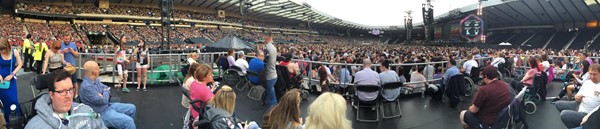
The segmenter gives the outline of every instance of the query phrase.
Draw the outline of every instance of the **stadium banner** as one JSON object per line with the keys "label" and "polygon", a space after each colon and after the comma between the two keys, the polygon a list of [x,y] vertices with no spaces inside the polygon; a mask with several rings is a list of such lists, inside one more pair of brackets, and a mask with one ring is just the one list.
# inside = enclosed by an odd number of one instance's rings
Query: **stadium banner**
{"label": "stadium banner", "polygon": [[460,23],[455,23],[457,24],[451,24],[451,28],[450,26],[451,32],[451,36],[454,37],[458,37],[462,36],[460,34],[460,30],[461,28]]}
{"label": "stadium banner", "polygon": [[442,26],[435,26],[434,31],[434,38],[437,39],[442,39]]}

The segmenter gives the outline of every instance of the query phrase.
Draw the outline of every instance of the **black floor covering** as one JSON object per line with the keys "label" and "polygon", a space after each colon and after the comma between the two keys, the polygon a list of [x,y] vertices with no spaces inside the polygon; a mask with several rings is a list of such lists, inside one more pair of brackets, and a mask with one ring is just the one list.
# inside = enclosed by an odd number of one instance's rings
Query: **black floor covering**
{"label": "black floor covering", "polygon": [[[348,105],[347,116],[353,123],[353,128],[358,129],[461,129],[458,115],[461,110],[467,109],[471,102],[471,98],[465,98],[456,109],[450,108],[443,102],[433,100],[429,97],[422,98],[418,96],[402,97],[400,103],[402,111],[402,117],[400,118],[382,120],[376,123],[359,122],[355,121],[355,111]],[[131,93],[125,93],[112,89],[112,96],[120,97],[122,102],[135,104],[137,108],[137,113],[136,124],[139,129],[177,129],[182,127],[182,117],[187,109],[181,106],[181,89],[177,86],[157,86],[149,87],[148,91],[135,91],[135,86],[129,85]],[[537,103],[538,109],[534,115],[528,115],[527,119],[532,129],[563,129],[567,128],[560,122],[559,113],[549,101]],[[263,114],[268,110],[265,107],[260,105],[258,101],[250,99],[246,96],[248,89],[242,92],[236,90],[237,96],[237,100],[235,112],[237,117],[242,120],[255,121],[261,123]],[[24,101],[33,98],[30,87],[31,78],[35,74],[28,73],[19,76],[18,84],[19,100]],[[548,87],[549,92],[548,97],[556,96],[562,86],[561,83],[552,83]],[[311,95],[308,100],[302,101],[301,106],[302,112],[302,116],[306,117],[308,105],[316,99],[317,95]],[[376,113],[365,113],[366,117],[372,117]]]}

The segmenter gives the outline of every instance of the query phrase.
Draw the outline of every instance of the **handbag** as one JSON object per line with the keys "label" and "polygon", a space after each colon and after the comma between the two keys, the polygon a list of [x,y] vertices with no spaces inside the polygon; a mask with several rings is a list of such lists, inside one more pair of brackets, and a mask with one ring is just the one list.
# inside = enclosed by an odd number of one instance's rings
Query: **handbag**
{"label": "handbag", "polygon": [[[0,89],[8,89],[10,86],[10,81],[1,81],[0,84]],[[12,57],[13,51],[11,51],[11,55],[10,57],[11,59],[10,66],[11,64],[10,68],[10,72],[14,71],[13,70],[13,61],[14,59]]]}

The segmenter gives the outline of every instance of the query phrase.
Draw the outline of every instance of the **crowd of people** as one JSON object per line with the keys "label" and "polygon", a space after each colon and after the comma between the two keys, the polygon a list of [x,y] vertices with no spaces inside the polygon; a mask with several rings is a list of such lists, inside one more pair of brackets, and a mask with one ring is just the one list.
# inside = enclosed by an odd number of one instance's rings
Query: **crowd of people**
{"label": "crowd of people", "polygon": [[[496,71],[503,65],[494,65],[498,62],[507,63],[514,59],[513,65],[519,66],[519,62],[530,63],[526,66],[533,66],[534,73],[548,69],[546,64],[550,58],[554,67],[565,66],[565,72],[579,68],[583,73],[575,73],[574,78],[579,79],[573,87],[581,87],[573,97],[577,101],[557,101],[557,108],[562,111],[561,116],[567,127],[576,127],[581,126],[581,122],[587,114],[591,114],[600,104],[593,103],[594,96],[592,90],[595,83],[589,82],[594,80],[600,66],[596,64],[596,60],[588,59],[589,53],[572,50],[556,51],[536,49],[530,50],[508,49],[486,49],[459,47],[435,47],[388,45],[362,45],[354,43],[342,42],[327,44],[273,44],[273,38],[264,38],[267,44],[257,43],[256,58],[247,62],[243,57],[235,59],[233,51],[229,52],[226,61],[231,66],[242,67],[242,70],[258,73],[264,73],[265,80],[258,80],[257,83],[264,83],[267,90],[266,105],[273,108],[265,115],[264,122],[260,125],[249,123],[248,126],[268,128],[275,128],[286,126],[307,128],[312,123],[318,124],[325,121],[322,117],[331,117],[326,113],[315,113],[309,112],[310,117],[304,122],[297,114],[284,112],[297,112],[288,106],[297,106],[298,96],[297,90],[291,90],[279,97],[274,93],[275,81],[279,75],[275,71],[275,67],[279,65],[286,66],[292,76],[303,75],[310,69],[301,60],[337,63],[348,63],[363,64],[362,68],[358,66],[333,66],[319,65],[313,66],[311,78],[319,80],[323,92],[330,91],[329,83],[341,82],[357,86],[364,85],[380,85],[392,82],[422,82],[427,80],[440,78],[444,80],[441,85],[449,85],[448,78],[463,72],[469,73],[471,67],[480,67],[487,66],[482,71],[484,86],[480,87],[473,104],[469,109],[461,113],[461,119],[466,127],[481,124],[489,125],[493,124],[497,113],[508,104],[510,97],[503,97],[487,98],[480,95],[485,93],[494,96],[507,96],[509,90],[500,90],[492,87],[510,87],[501,82]],[[108,87],[103,86],[105,90],[89,89],[90,85],[97,85],[102,83],[82,83],[80,89],[75,82],[72,86],[62,87],[53,87],[58,89],[52,89],[48,100],[40,100],[43,104],[58,98],[67,99],[75,97],[82,98],[83,104],[89,105],[97,113],[103,114],[101,119],[106,126],[113,127],[135,127],[132,122],[135,114],[135,105],[125,104],[114,104],[98,107],[100,102],[104,104],[108,103],[106,99]],[[232,99],[230,98],[219,98],[219,96],[230,97],[229,92],[234,89],[223,87],[219,90],[209,85],[214,81],[212,75],[205,71],[213,71],[207,64],[191,64],[191,69],[185,83],[190,91],[190,99],[212,104],[218,109],[229,110],[234,107],[230,104],[220,104],[218,99]],[[76,65],[73,59],[77,56],[79,48],[70,43],[75,39],[68,35],[64,36],[55,36],[59,41],[49,43],[50,50],[46,53],[43,70],[48,68],[55,73],[61,66]],[[139,72],[147,67],[147,61],[148,47],[142,42],[135,46],[127,47],[123,44],[117,47],[119,51],[105,53],[118,53],[116,64],[131,63],[135,62]],[[344,97],[349,96],[354,97],[354,104],[361,100],[366,101],[374,99],[374,95],[364,94],[359,91],[353,91],[353,86],[348,86],[349,92],[322,94],[320,98],[326,96],[338,96],[345,105]],[[87,77],[92,82],[97,81],[97,63],[84,64],[86,71],[84,81]],[[449,61],[448,64],[401,67],[390,66],[395,64],[436,62],[441,60]],[[21,51],[16,52],[26,56],[37,49],[35,44],[30,47],[24,45]],[[384,91],[390,93],[383,98],[392,100],[400,94],[399,90]],[[409,88],[428,87],[431,82],[407,84]],[[121,74],[122,92],[130,92],[126,87],[126,74]],[[463,58],[468,62],[481,57],[493,57],[486,60],[468,63],[456,62]],[[17,70],[21,67],[32,69],[28,64],[17,61]],[[586,103],[580,112],[572,112],[579,103]],[[136,40],[124,32],[121,41]],[[527,72],[522,82],[531,84],[530,78],[531,74]],[[33,36],[25,36],[24,44],[35,43],[31,40]],[[343,119],[337,127],[346,127],[349,121]],[[531,57],[524,59],[518,54],[527,55],[543,55],[540,57]],[[136,53],[134,57],[129,58],[122,53]],[[146,90],[142,83],[138,83],[138,90]],[[174,47],[202,47],[195,45],[182,45]],[[66,110],[73,103],[69,102],[62,105]],[[60,81],[73,81],[59,78],[54,83],[63,83]],[[109,50],[116,47],[108,45],[102,49]],[[502,102],[490,107],[488,102]],[[371,69],[373,64],[381,64],[375,69]],[[200,114],[190,110],[195,118]],[[145,76],[138,76],[138,81],[144,80]],[[13,102],[6,97],[3,103]],[[578,55],[578,58],[561,57]],[[70,126],[67,124],[58,124],[58,126]],[[34,25],[28,25],[32,28],[39,28]],[[124,122],[114,123],[117,119]],[[195,62],[200,62],[195,55]],[[128,73],[123,68],[121,73]],[[314,125],[318,128],[325,125]],[[284,59],[276,59],[279,55]],[[3,42],[10,42],[6,38]],[[31,33],[35,35],[44,33]],[[590,54],[597,55],[594,51]],[[48,73],[44,70],[41,74]]]}
{"label": "crowd of people", "polygon": [[54,4],[46,3],[26,4],[28,3],[19,3],[15,5],[15,8],[18,10],[24,10],[36,12],[41,12],[53,14],[73,14],[72,6]]}
{"label": "crowd of people", "polygon": [[22,42],[22,40],[21,40],[25,34],[25,33],[23,30],[23,23],[19,22],[18,22],[12,17],[9,15],[5,14],[0,16],[0,22],[4,23],[1,25],[0,26],[0,30],[2,30],[1,35],[2,33],[2,37],[8,38],[10,43],[13,44],[21,44]]}
{"label": "crowd of people", "polygon": [[[562,121],[569,129],[584,126],[590,115],[596,112],[600,106],[599,100],[600,66],[597,59],[588,58],[600,56],[600,51],[561,50],[533,49],[529,50],[515,49],[487,49],[472,47],[389,45],[378,44],[380,39],[364,37],[320,36],[300,35],[269,34],[239,30],[217,29],[177,28],[177,32],[169,36],[173,38],[204,37],[216,41],[230,35],[257,42],[256,49],[252,54],[255,58],[247,61],[244,52],[236,57],[233,49],[216,64],[222,67],[240,67],[242,76],[248,73],[260,73],[263,78],[248,78],[254,84],[263,84],[266,90],[265,103],[270,110],[264,115],[262,124],[248,123],[237,125],[241,128],[263,128],[267,129],[294,128],[320,129],[325,128],[351,128],[351,122],[345,117],[348,99],[353,107],[362,101],[374,101],[380,95],[353,90],[361,86],[380,86],[384,84],[398,82],[406,83],[403,88],[417,89],[438,92],[444,87],[452,85],[451,78],[462,73],[469,75],[474,68],[481,68],[482,84],[479,88],[470,107],[460,113],[459,117],[464,128],[475,127],[488,127],[494,125],[499,113],[511,103],[511,89],[519,91],[524,87],[531,87],[536,76],[541,73],[546,73],[549,77],[561,79],[566,85],[562,92],[554,100]],[[120,42],[115,45],[87,45],[80,48],[74,44],[88,37],[80,37],[70,25],[18,22],[9,16],[3,15],[0,19],[0,30],[3,37],[0,41],[0,66],[0,79],[12,82],[5,88],[0,88],[0,98],[4,105],[18,104],[15,75],[21,69],[52,75],[51,83],[48,87],[49,93],[39,99],[35,109],[40,113],[30,121],[26,128],[54,128],[87,126],[91,128],[113,127],[130,129],[136,127],[135,122],[136,106],[132,104],[109,102],[110,88],[98,80],[100,69],[97,62],[89,61],[82,65],[85,73],[68,72],[67,67],[77,66],[75,59],[81,52],[114,54],[120,83],[115,87],[126,93],[131,92],[127,87],[128,70],[124,67],[129,63],[135,63],[138,83],[136,91],[147,91],[146,85],[149,56],[159,49],[159,45],[144,42],[161,42],[158,32],[149,27],[137,27],[135,30],[126,25],[110,25],[108,30],[97,24],[81,24],[82,30],[93,32],[113,32]],[[194,51],[190,55],[188,73],[184,79],[183,87],[189,91],[189,98],[182,96],[182,106],[189,109],[191,122],[203,120],[203,113],[211,113],[228,116],[234,114],[236,96],[233,88],[214,84],[212,65],[198,60],[198,53],[208,44],[170,44],[169,50]],[[46,4],[32,4],[18,3],[17,9],[60,14],[85,13],[98,13],[157,17],[159,10],[154,7],[139,7],[116,5],[108,9],[101,9],[91,5],[62,6]],[[316,80],[322,94],[309,106],[309,112],[306,120],[300,117],[300,90],[294,89],[281,93],[276,88],[277,79],[282,75],[277,72],[279,66],[285,67],[291,78],[302,76]],[[270,27],[301,29],[305,28],[259,22],[230,17],[223,19],[207,14],[184,10],[175,12],[176,17]],[[518,69],[523,69],[521,76],[515,77],[517,81],[504,83],[497,72],[505,68],[511,68],[508,72],[517,74]],[[402,93],[401,88],[382,91],[382,98],[389,101],[394,100]],[[358,66],[315,64],[309,67],[305,61],[312,61],[348,64],[363,64]],[[411,66],[397,66],[393,64],[427,63],[447,61],[447,63],[431,64]],[[193,107],[207,104],[214,108],[205,112],[200,112]],[[75,82],[77,74],[83,74],[84,78],[80,86]],[[296,41],[298,44],[276,44],[277,41]],[[21,45],[20,50],[11,52],[10,46]],[[338,84],[343,90],[330,89],[332,84]],[[82,103],[72,103],[73,98],[79,98]],[[214,122],[232,122],[229,118]],[[102,117],[93,117],[85,116],[95,113]],[[2,112],[11,112],[6,105]],[[321,44],[308,44],[314,41],[321,41]],[[35,62],[40,65],[35,68],[31,65]],[[66,117],[69,110],[74,116]],[[133,40],[138,44],[125,44]],[[544,102],[546,94],[540,93]],[[428,81],[438,79],[442,81]]]}
{"label": "crowd of people", "polygon": [[[40,12],[56,14],[77,14],[81,13],[102,14],[130,15],[134,16],[155,17],[160,17],[160,9],[156,6],[145,6],[123,5],[110,5],[110,8],[101,9],[94,5],[75,5],[71,6],[67,5],[58,5],[43,3],[33,3],[23,2],[21,3],[17,3],[16,6],[18,10],[24,10],[36,12]],[[206,12],[200,12],[193,10],[187,10],[176,8],[174,14],[175,18],[180,19],[184,18],[189,19],[212,21],[224,22],[229,23],[234,23],[262,27],[274,28],[293,29],[305,30],[308,28],[305,26],[292,25],[283,23],[272,23],[255,20],[245,19],[240,18],[231,16],[224,18],[218,18],[215,12],[208,13]]]}

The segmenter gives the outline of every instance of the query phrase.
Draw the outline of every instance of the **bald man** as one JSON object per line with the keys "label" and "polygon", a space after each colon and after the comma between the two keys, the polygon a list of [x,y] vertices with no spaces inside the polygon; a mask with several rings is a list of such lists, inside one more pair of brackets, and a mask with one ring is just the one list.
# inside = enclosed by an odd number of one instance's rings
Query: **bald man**
{"label": "bald man", "polygon": [[[355,78],[354,83],[355,86],[363,86],[367,85],[380,86],[380,79],[378,73],[372,70],[371,68],[372,64],[370,59],[364,59],[363,62],[363,70],[360,71],[355,74]],[[358,92],[357,90],[356,95],[355,102],[357,102],[357,98],[358,99],[365,101],[371,101],[376,99],[378,95],[378,92],[374,93],[368,93]]]}
{"label": "bald man", "polygon": [[81,102],[87,105],[90,105],[94,111],[100,113],[103,121],[107,127],[110,127],[120,129],[137,129],[134,121],[136,111],[136,107],[132,104],[118,103],[109,103],[110,93],[110,88],[102,83],[98,78],[100,74],[100,69],[98,65],[95,61],[88,61],[84,64],[85,76],[81,85],[80,91],[80,95]]}

